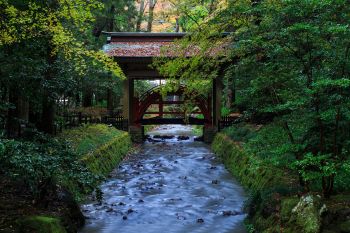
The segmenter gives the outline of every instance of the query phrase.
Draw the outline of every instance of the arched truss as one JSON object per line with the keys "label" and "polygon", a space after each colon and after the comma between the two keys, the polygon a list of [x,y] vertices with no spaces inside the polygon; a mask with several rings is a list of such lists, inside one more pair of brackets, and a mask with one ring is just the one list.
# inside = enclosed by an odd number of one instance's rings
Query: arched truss
{"label": "arched truss", "polygon": [[[163,101],[162,94],[161,96],[160,90],[161,86],[157,86],[145,92],[141,97],[134,99],[134,105],[133,103],[134,111],[134,124],[140,124],[143,118],[143,117],[150,105],[155,104],[179,104],[180,101]],[[194,104],[199,107],[201,113],[204,117],[203,124],[208,125],[212,123],[210,98],[206,98],[204,95],[200,95],[196,93],[193,93],[195,103]],[[186,101],[189,95],[185,95],[186,86],[181,85],[177,91],[166,93],[169,95],[174,95],[181,96],[184,98],[182,102]]]}

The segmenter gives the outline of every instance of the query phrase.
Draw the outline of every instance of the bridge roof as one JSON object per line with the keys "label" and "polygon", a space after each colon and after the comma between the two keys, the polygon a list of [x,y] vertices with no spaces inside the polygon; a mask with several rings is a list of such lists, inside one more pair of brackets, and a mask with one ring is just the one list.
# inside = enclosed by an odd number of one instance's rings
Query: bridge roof
{"label": "bridge roof", "polygon": [[[187,57],[194,56],[200,52],[200,48],[195,45],[190,45],[186,50],[186,51],[175,49],[177,47],[171,46],[175,40],[183,38],[187,33],[159,33],[137,32],[102,32],[107,35],[107,44],[104,45],[103,49],[107,54],[116,58],[126,59],[145,58],[159,57],[161,56],[170,57],[183,56]],[[227,48],[230,43],[225,39],[217,44],[213,45],[212,49],[208,50],[206,54],[210,57],[219,56],[228,52]],[[225,37],[230,33],[223,33],[222,36]],[[182,54],[177,54],[180,50]]]}
{"label": "bridge roof", "polygon": [[[135,32],[104,32],[107,36],[107,43],[102,49],[109,55],[115,57],[128,57],[132,58],[141,57],[157,57],[161,56],[161,52],[162,48],[166,47],[172,44],[176,39],[180,39],[186,35],[186,33],[157,33]],[[167,54],[165,53],[166,56],[171,56],[170,52]]]}

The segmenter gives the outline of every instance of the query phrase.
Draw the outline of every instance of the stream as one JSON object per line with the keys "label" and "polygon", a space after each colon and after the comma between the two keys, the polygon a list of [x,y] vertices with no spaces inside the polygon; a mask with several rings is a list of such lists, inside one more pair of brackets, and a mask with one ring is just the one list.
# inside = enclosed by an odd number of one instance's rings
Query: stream
{"label": "stream", "polygon": [[[107,181],[102,184],[103,197],[102,204],[92,201],[81,206],[83,212],[86,217],[86,224],[79,233],[115,233],[119,232],[132,233],[227,233],[246,233],[243,221],[246,216],[242,211],[243,202],[246,198],[243,188],[239,184],[229,173],[211,151],[209,146],[202,142],[195,142],[191,126],[171,125],[162,125],[151,131],[149,139],[142,145],[138,151],[127,158],[113,171]],[[189,136],[189,140],[185,137],[179,140],[178,136]],[[174,137],[163,137],[159,135],[174,135]]]}

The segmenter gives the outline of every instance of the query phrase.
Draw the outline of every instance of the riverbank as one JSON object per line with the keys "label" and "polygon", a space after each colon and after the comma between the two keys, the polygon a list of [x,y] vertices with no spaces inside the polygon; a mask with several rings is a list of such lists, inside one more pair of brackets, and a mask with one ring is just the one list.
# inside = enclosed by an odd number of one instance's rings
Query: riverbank
{"label": "riverbank", "polygon": [[245,151],[239,142],[234,141],[224,134],[220,133],[216,135],[212,147],[213,151],[221,158],[227,168],[241,183],[250,194],[250,198],[246,204],[246,209],[248,216],[246,221],[249,232],[281,232],[294,233],[298,232],[315,233],[323,232],[326,233],[343,233],[350,232],[350,195],[346,194],[336,195],[328,199],[323,199],[316,193],[303,193],[301,189],[298,185],[297,175],[291,171],[281,169],[270,164],[266,164],[263,160]]}
{"label": "riverbank", "polygon": [[[50,139],[50,147],[46,150],[52,154],[53,164],[58,171],[66,168],[61,166],[69,166],[69,176],[52,171],[50,186],[43,189],[50,193],[45,194],[45,199],[36,203],[36,198],[29,189],[27,184],[20,181],[16,182],[8,176],[1,175],[0,184],[1,189],[0,210],[0,232],[28,232],[47,233],[52,232],[57,233],[76,232],[78,228],[84,224],[85,218],[82,214],[79,207],[78,202],[84,200],[85,196],[97,187],[97,186],[124,157],[130,149],[132,144],[127,133],[105,125],[87,125],[80,127],[68,130],[62,133],[58,138]],[[51,148],[52,141],[59,141],[58,148]],[[62,150],[62,157],[54,157],[59,155],[56,151]],[[48,164],[47,157],[39,157],[42,159]],[[55,165],[56,160],[62,161],[59,165]],[[74,157],[69,157],[65,152],[74,155]],[[33,170],[35,176],[39,171]],[[42,162],[38,161],[37,164]]]}

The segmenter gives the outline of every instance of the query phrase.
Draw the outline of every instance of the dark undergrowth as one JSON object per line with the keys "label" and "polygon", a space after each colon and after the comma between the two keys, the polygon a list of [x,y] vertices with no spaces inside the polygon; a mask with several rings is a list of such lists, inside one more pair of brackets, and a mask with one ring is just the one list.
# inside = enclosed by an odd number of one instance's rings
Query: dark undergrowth
{"label": "dark undergrowth", "polygon": [[[68,232],[76,232],[77,228],[84,223],[84,218],[79,209],[78,202],[83,200],[88,194],[92,193],[104,178],[123,158],[127,154],[131,144],[129,134],[104,125],[90,125],[65,131],[60,137],[54,138],[35,132],[28,140],[24,138],[19,140],[0,139],[0,148],[0,232],[14,232],[23,218],[37,215],[44,216],[57,217]],[[35,218],[35,221],[41,221],[43,218]],[[51,221],[56,224],[55,220]]]}

